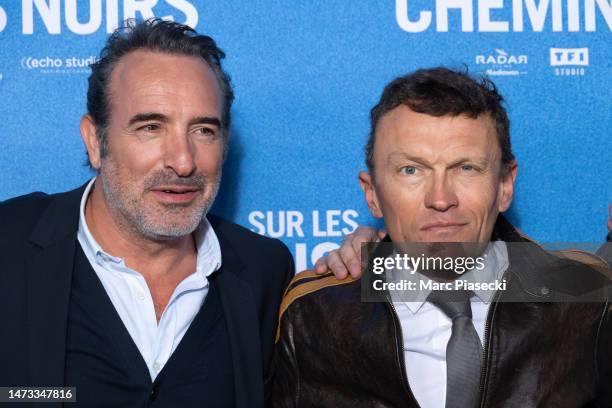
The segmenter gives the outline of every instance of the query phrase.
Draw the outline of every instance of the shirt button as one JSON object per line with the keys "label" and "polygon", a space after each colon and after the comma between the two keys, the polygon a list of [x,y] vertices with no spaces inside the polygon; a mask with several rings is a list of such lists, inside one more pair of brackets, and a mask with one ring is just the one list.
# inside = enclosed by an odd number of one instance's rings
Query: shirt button
{"label": "shirt button", "polygon": [[137,292],[136,296],[137,300],[142,301],[144,301],[145,297],[143,292]]}
{"label": "shirt button", "polygon": [[160,363],[156,362],[153,365],[154,370],[158,372],[159,371],[161,367]]}
{"label": "shirt button", "polygon": [[153,386],[149,395],[149,399],[152,401],[154,401],[157,397],[159,392],[158,387],[156,384],[155,386]]}

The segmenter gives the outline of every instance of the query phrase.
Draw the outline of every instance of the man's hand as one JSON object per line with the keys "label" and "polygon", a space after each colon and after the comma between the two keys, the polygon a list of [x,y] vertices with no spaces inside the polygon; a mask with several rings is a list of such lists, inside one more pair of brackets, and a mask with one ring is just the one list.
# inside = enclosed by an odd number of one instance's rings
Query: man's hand
{"label": "man's hand", "polygon": [[607,229],[608,227],[609,232],[612,232],[612,204],[610,204],[609,209],[609,219],[607,225]]}
{"label": "man's hand", "polygon": [[332,271],[337,279],[345,279],[349,274],[354,278],[359,278],[361,275],[361,247],[362,243],[373,242],[379,242],[387,233],[383,230],[378,231],[370,227],[364,226],[360,226],[352,233],[344,237],[342,244],[340,248],[329,252],[326,256],[321,257],[316,263],[314,269],[317,274],[323,274]]}

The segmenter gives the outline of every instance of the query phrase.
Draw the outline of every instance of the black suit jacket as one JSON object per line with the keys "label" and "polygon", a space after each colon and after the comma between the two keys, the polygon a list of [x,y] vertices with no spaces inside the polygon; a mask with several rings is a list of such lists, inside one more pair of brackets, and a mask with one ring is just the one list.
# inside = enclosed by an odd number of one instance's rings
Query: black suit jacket
{"label": "black suit jacket", "polygon": [[[85,185],[75,190],[53,195],[34,193],[0,203],[0,386],[64,386],[64,375],[67,316],[79,218],[79,206]],[[293,260],[286,246],[279,241],[258,235],[244,228],[214,216],[207,215],[220,241],[222,256],[222,268],[216,272],[218,286],[227,323],[235,377],[236,406],[242,408],[267,406],[271,384],[272,356],[278,309],[284,291],[294,272]]]}

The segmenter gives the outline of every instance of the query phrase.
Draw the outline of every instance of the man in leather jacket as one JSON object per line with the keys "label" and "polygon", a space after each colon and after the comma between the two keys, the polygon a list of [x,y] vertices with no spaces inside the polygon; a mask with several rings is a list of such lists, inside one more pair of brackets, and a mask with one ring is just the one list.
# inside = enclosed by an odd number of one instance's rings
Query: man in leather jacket
{"label": "man in leather jacket", "polygon": [[[454,323],[430,297],[412,302],[397,301],[387,290],[377,301],[368,301],[375,276],[368,267],[360,281],[350,277],[342,281],[311,271],[300,272],[291,282],[281,305],[275,357],[274,404],[279,407],[583,407],[612,407],[612,306],[610,302],[610,269],[599,257],[578,251],[548,252],[517,230],[501,215],[512,203],[517,166],[510,147],[509,124],[501,98],[492,82],[442,67],[416,71],[389,83],[371,114],[371,133],[366,149],[367,171],[358,176],[372,215],[384,219],[388,234],[383,241],[398,243],[473,242],[481,246],[488,278],[502,280],[507,284],[488,299],[477,291],[469,292],[469,320],[480,341],[479,382],[471,389],[449,392],[450,373],[450,337],[455,335]],[[381,244],[367,262],[380,255],[388,259],[390,249]],[[463,403],[466,392],[472,396],[469,404]],[[325,312],[333,308],[333,316]]]}

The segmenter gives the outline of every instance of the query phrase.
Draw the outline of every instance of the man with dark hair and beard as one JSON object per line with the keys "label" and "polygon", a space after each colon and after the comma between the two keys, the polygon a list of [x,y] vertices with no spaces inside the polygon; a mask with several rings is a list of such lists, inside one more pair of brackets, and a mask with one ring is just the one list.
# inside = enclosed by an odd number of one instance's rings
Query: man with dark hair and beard
{"label": "man with dark hair and beard", "polygon": [[0,310],[3,334],[0,338],[0,386],[76,387],[76,406],[132,407],[152,404],[168,407],[208,406],[215,407],[263,407],[268,397],[274,332],[281,296],[294,271],[292,256],[280,241],[267,238],[208,214],[218,190],[229,134],[232,91],[228,75],[221,68],[223,53],[212,40],[181,24],[159,20],[150,20],[119,29],[109,38],[98,62],[91,67],[86,112],[79,127],[96,177],[76,190],[58,194],[34,193],[0,203],[1,246]]}
{"label": "man with dark hair and beard", "polygon": [[209,214],[220,184],[222,164],[227,154],[233,96],[230,78],[221,67],[224,54],[213,39],[179,23],[152,19],[139,23],[131,20],[109,37],[98,61],[92,65],[87,96],[87,112],[81,119],[80,130],[95,177],[78,189],[58,194],[33,193],[0,203],[0,255],[4,261],[0,273],[0,387],[76,387],[76,406],[130,407],[154,404],[163,407],[267,407],[271,391],[273,346],[279,307],[283,293],[294,273],[293,258],[284,244]]}
{"label": "man with dark hair and beard", "polygon": [[[474,78],[466,73],[442,67],[419,70],[389,82],[371,113],[371,127],[366,149],[367,172],[360,172],[359,179],[368,206],[374,217],[383,218],[388,234],[364,260],[368,265],[361,280],[341,280],[312,271],[301,272],[292,280],[281,305],[277,343],[273,403],[278,407],[438,407],[455,408],[492,407],[611,407],[612,403],[612,316],[610,269],[598,256],[581,252],[548,252],[517,230],[501,214],[511,206],[518,167],[510,145],[509,122],[501,97],[491,80]],[[462,251],[479,258],[482,266],[446,272],[440,267],[397,266],[394,260],[420,247],[459,262]],[[352,252],[347,244],[324,260],[328,266],[338,262],[338,253]],[[395,278],[401,268],[414,280]],[[355,256],[341,259],[348,265],[360,261]]]}

